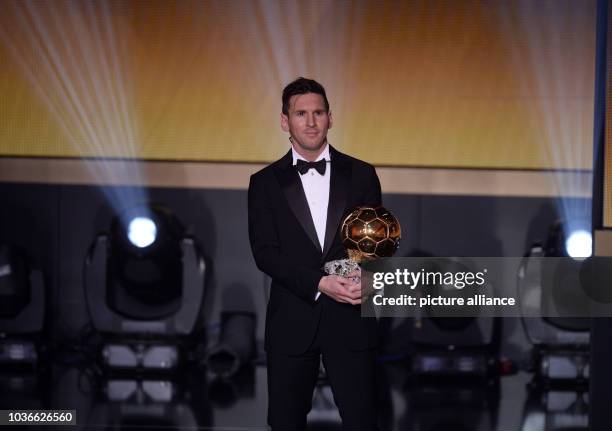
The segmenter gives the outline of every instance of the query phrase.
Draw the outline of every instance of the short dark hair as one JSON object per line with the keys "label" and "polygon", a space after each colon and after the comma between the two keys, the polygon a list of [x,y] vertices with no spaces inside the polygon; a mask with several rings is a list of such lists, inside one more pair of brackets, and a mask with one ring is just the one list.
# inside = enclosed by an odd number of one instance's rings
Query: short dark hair
{"label": "short dark hair", "polygon": [[310,93],[318,94],[323,97],[326,111],[329,111],[329,104],[324,87],[314,80],[300,77],[290,83],[283,89],[282,98],[282,110],[283,114],[288,115],[289,111],[289,104],[292,96]]}

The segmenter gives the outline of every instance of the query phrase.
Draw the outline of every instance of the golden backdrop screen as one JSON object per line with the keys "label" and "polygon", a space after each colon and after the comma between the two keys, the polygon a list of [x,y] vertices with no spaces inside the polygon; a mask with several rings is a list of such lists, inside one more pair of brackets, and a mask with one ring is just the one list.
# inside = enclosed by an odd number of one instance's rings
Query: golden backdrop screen
{"label": "golden backdrop screen", "polygon": [[185,1],[45,1],[27,2],[7,0],[0,3],[0,156],[89,157],[135,157],[144,159],[253,162],[276,160],[289,146],[279,126],[281,88],[297,76],[314,77],[326,87],[335,121],[329,141],[342,150],[379,165],[422,166],[591,169],[595,44],[596,1],[469,0],[405,1]]}

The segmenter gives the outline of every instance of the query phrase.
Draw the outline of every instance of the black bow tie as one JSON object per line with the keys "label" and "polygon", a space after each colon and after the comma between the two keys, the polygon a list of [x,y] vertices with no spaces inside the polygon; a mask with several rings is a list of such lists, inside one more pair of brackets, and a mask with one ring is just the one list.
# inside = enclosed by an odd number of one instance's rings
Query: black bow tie
{"label": "black bow tie", "polygon": [[302,175],[308,172],[309,169],[313,168],[317,170],[319,174],[324,175],[326,170],[326,166],[327,160],[323,159],[316,162],[309,162],[304,160],[298,159],[296,165],[298,172]]}

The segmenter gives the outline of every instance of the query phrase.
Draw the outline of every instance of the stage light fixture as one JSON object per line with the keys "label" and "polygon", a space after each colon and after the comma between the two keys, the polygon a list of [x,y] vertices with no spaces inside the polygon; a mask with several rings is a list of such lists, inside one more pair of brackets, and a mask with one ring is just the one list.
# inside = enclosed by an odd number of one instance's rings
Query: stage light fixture
{"label": "stage light fixture", "polygon": [[148,247],[156,240],[157,234],[157,227],[154,221],[148,217],[135,217],[129,221],[128,228],[128,237],[131,243],[137,247],[142,248]]}
{"label": "stage light fixture", "polygon": [[209,370],[220,377],[227,378],[236,374],[256,356],[256,343],[255,330],[257,321],[254,304],[249,290],[246,286],[234,285],[225,289],[222,295],[221,330],[218,342],[210,348],[206,355],[205,361]]}
{"label": "stage light fixture", "polygon": [[166,429],[164,430],[212,429],[212,422],[210,408],[206,398],[206,382],[198,375],[190,375],[187,380],[187,376],[181,375],[169,379],[168,376],[144,380],[128,375],[99,382],[100,386],[100,394],[92,404],[84,423],[86,429],[99,427],[100,423],[106,424],[105,429],[122,430],[126,429],[137,430]]}
{"label": "stage light fixture", "polygon": [[582,229],[578,229],[569,234],[565,243],[565,248],[567,255],[575,259],[582,258],[586,258],[592,256],[592,234]]}
{"label": "stage light fixture", "polygon": [[530,393],[524,409],[522,430],[527,430],[537,423],[556,424],[558,429],[586,429],[588,402],[588,384],[590,376],[590,332],[591,318],[575,316],[571,311],[581,300],[579,274],[581,268],[591,253],[591,235],[586,229],[575,229],[566,236],[564,227],[571,226],[577,227],[579,223],[563,223],[559,221],[550,227],[544,246],[535,243],[525,255],[518,273],[518,296],[524,316],[534,316],[541,312],[543,317],[521,317],[526,336],[533,346],[529,368],[535,373],[529,385]]}
{"label": "stage light fixture", "polygon": [[107,302],[112,309],[127,317],[138,319],[153,319],[171,315],[179,308],[183,288],[182,281],[183,273],[181,240],[184,235],[184,229],[176,217],[168,210],[159,206],[140,206],[128,210],[114,219],[111,225],[107,285]]}
{"label": "stage light fixture", "polygon": [[173,370],[187,358],[187,346],[192,342],[189,337],[195,330],[202,309],[204,290],[205,263],[194,239],[186,235],[184,228],[176,216],[167,208],[157,205],[141,205],[127,210],[115,217],[111,222],[109,233],[97,237],[87,257],[85,264],[85,288],[88,307],[94,327],[105,339],[100,354],[104,366],[110,369],[140,369],[154,371]]}
{"label": "stage light fixture", "polygon": [[592,256],[592,233],[588,230],[586,221],[577,220],[563,221],[559,220],[550,226],[544,246],[544,252],[547,257],[571,257],[578,260]]}
{"label": "stage light fixture", "polygon": [[465,379],[453,380],[449,374],[447,379],[438,379],[421,380],[418,384],[410,385],[408,397],[409,405],[406,409],[406,420],[400,429],[431,431],[451,430],[456,431],[488,431],[496,429],[500,403],[500,386],[498,382],[489,382],[485,385],[481,380]]}
{"label": "stage light fixture", "polygon": [[[413,352],[411,360],[413,373],[418,377],[437,376],[453,376],[458,377],[494,379],[499,375],[501,332],[501,320],[496,317],[474,315],[469,317],[462,316],[466,309],[449,307],[442,311],[424,307],[422,316],[415,317],[411,330],[411,338],[413,346]],[[469,258],[449,258],[445,260],[438,257],[434,270],[442,272],[473,272],[474,264]],[[448,295],[448,288],[444,283],[428,288],[432,295]],[[481,287],[483,293],[491,291],[492,285],[486,284]],[[457,295],[465,294],[457,291]]]}
{"label": "stage light fixture", "polygon": [[31,299],[30,284],[28,277],[28,271],[26,262],[22,255],[13,247],[2,246],[0,249],[0,297],[3,299],[0,302],[0,318],[14,318],[20,311],[24,309]]}
{"label": "stage light fixture", "polygon": [[253,313],[239,313],[223,312],[221,317],[222,321],[220,338],[217,344],[211,348],[206,357],[206,363],[210,371],[219,376],[225,378],[233,376],[254,357],[256,352],[255,343],[255,329],[256,315]]}
{"label": "stage light fixture", "polygon": [[43,332],[45,307],[45,294],[42,274],[40,271],[31,269],[25,254],[15,246],[7,245],[0,245],[0,365],[36,365],[39,359],[39,335]]}

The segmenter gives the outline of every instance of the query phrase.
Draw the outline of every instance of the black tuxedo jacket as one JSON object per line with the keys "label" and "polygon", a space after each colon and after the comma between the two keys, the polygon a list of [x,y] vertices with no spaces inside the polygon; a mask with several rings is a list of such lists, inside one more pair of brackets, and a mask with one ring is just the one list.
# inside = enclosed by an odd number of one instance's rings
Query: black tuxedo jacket
{"label": "black tuxedo jacket", "polygon": [[249,238],[257,267],[272,278],[272,283],[266,318],[265,347],[267,351],[294,354],[303,353],[310,345],[318,327],[334,338],[341,347],[358,350],[376,347],[376,319],[360,317],[360,306],[337,302],[323,294],[315,301],[319,281],[325,274],[322,269],[325,262],[347,257],[347,253],[340,240],[339,232],[340,224],[347,215],[358,206],[381,206],[381,191],[379,181],[373,166],[339,152],[330,146],[331,170],[329,199],[324,247],[321,249],[305,195],[298,172],[292,164],[292,154],[291,150],[282,158],[251,176],[248,195]]}

